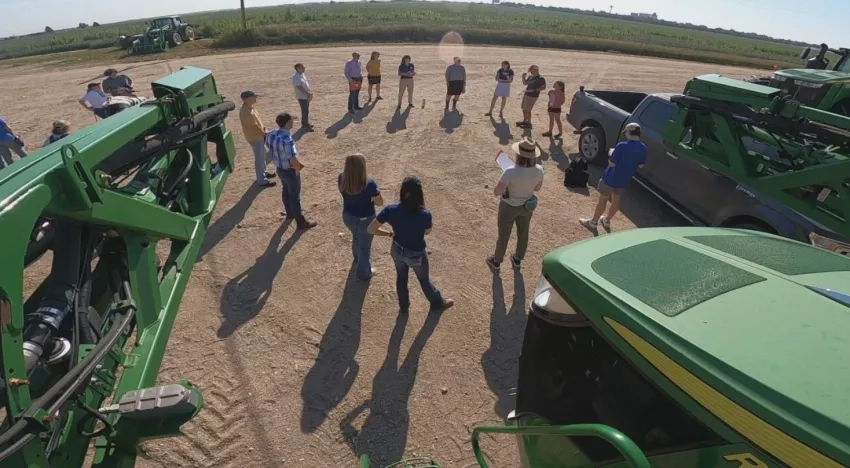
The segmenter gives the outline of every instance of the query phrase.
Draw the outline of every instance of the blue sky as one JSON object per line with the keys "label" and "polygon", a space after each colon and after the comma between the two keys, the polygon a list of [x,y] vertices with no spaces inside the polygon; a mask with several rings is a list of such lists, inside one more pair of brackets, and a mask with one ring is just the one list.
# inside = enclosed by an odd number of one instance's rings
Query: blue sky
{"label": "blue sky", "polygon": [[[643,12],[656,13],[663,19],[766,34],[776,37],[808,41],[814,43],[827,42],[833,47],[850,47],[850,39],[843,28],[850,20],[850,0],[811,0],[804,2],[797,0],[668,0],[533,0],[524,2],[542,5],[552,5],[585,9],[608,9],[609,5],[618,13]],[[56,29],[75,26],[81,22],[90,23],[94,21],[104,23],[144,17],[199,11],[238,8],[239,0],[147,0],[128,2],[129,8],[118,8],[122,2],[101,2],[90,0],[0,0],[0,16],[3,20],[0,36],[28,33],[42,30],[48,25]],[[246,0],[246,6],[263,6],[280,4],[282,0]],[[308,0],[296,0],[285,3],[304,3]]]}

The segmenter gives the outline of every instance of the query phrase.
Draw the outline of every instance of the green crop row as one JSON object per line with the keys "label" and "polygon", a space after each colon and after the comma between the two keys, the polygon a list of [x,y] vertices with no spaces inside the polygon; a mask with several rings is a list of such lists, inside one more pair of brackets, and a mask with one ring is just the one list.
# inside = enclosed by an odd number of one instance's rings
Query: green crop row
{"label": "green crop row", "polygon": [[[519,8],[514,6],[455,3],[392,2],[388,3],[340,3],[252,8],[247,10],[248,31],[243,31],[238,10],[182,15],[183,20],[193,24],[200,36],[216,39],[216,46],[231,47],[271,44],[316,43],[346,40],[376,41],[405,40],[414,42],[439,40],[438,34],[451,29],[461,32],[468,43],[606,50],[645,55],[658,55],[726,63],[767,66],[772,64],[789,65],[797,63],[798,48],[786,44],[717,33],[621,19],[563,12],[539,8]],[[0,40],[0,59],[116,46],[120,34],[137,34],[145,29],[144,21],[139,20]]]}

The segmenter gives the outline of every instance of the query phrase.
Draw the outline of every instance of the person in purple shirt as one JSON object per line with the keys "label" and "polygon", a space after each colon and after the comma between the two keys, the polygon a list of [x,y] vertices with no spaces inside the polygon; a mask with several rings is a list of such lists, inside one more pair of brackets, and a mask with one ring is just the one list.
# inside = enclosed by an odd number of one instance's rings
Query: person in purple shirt
{"label": "person in purple shirt", "polygon": [[[610,231],[611,219],[619,210],[622,193],[638,170],[645,165],[648,151],[646,145],[641,141],[641,128],[639,124],[634,122],[627,124],[623,132],[627,139],[617,144],[610,156],[608,166],[603,173],[597,188],[599,197],[596,209],[593,218],[580,218],[580,223],[585,227],[593,231],[597,230],[598,223],[602,224],[606,231]],[[603,216],[609,200],[611,204],[607,216]]]}
{"label": "person in purple shirt", "polygon": [[362,66],[359,60],[360,56],[356,51],[352,55],[352,60],[345,62],[344,74],[349,86],[348,112],[352,114],[362,109],[359,105],[359,94],[362,84],[363,79],[362,74]]}
{"label": "person in purple shirt", "polygon": [[352,251],[357,279],[364,281],[371,279],[377,272],[371,266],[371,247],[374,236],[367,231],[368,227],[375,218],[376,213],[375,206],[383,206],[383,199],[377,183],[367,175],[365,155],[357,153],[346,157],[343,171],[338,177],[339,190],[343,198],[343,221],[345,225],[352,233]]}

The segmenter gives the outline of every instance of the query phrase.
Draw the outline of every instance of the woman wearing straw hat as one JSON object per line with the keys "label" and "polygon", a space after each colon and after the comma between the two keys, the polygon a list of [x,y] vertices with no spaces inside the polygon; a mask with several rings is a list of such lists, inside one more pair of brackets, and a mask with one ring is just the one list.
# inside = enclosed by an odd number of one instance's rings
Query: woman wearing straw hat
{"label": "woman wearing straw hat", "polygon": [[488,257],[486,261],[491,268],[498,270],[504,258],[511,233],[515,224],[517,228],[517,241],[516,252],[511,257],[511,263],[514,269],[519,269],[526,252],[528,243],[531,217],[537,205],[537,197],[535,193],[541,189],[544,177],[542,166],[538,165],[537,161],[541,153],[539,146],[533,139],[526,137],[511,147],[516,154],[516,162],[514,166],[505,170],[494,190],[494,195],[501,197],[498,213],[498,237],[495,254]]}
{"label": "woman wearing straw hat", "polygon": [[43,148],[69,135],[70,125],[68,121],[62,120],[58,120],[53,122],[52,130],[50,136],[43,142]]}

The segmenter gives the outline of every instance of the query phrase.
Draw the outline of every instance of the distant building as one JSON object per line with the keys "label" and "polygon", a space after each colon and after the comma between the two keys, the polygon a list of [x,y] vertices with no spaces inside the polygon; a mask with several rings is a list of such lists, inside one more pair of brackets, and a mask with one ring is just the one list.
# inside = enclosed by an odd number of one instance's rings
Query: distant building
{"label": "distant building", "polygon": [[634,17],[641,19],[656,20],[658,20],[658,15],[655,13],[631,13],[631,16]]}

